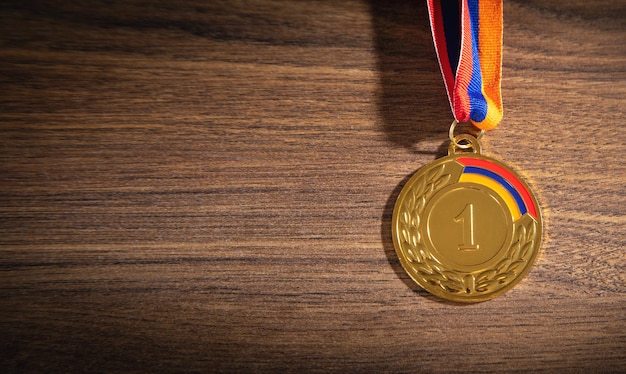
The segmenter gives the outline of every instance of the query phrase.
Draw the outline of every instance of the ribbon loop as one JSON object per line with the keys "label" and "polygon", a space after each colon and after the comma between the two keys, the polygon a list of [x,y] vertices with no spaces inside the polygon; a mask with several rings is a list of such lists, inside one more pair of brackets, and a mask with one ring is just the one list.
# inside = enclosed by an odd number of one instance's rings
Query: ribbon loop
{"label": "ribbon loop", "polygon": [[450,104],[455,119],[460,122],[470,121],[479,128],[485,130],[494,129],[502,119],[501,77],[502,63],[502,0],[428,0],[429,15],[434,44]]}

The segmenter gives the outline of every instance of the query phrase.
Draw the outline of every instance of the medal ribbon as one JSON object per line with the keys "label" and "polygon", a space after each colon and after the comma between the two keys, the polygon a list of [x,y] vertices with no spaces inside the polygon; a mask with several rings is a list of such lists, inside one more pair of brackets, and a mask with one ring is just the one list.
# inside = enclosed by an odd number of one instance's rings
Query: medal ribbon
{"label": "medal ribbon", "polygon": [[428,0],[429,15],[433,39],[440,67],[444,80],[451,108],[455,119],[460,122],[470,121],[479,128],[485,130],[494,129],[502,119],[501,76],[502,60],[502,0]]}

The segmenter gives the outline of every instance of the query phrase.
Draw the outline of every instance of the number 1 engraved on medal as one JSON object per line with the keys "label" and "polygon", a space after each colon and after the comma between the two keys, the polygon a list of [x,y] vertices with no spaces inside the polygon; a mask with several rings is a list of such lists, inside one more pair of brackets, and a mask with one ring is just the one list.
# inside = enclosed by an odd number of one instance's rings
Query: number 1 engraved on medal
{"label": "number 1 engraved on medal", "polygon": [[464,208],[454,219],[454,223],[461,223],[462,227],[462,243],[457,247],[461,251],[475,251],[479,249],[479,245],[474,242],[474,209],[473,204],[469,203]]}

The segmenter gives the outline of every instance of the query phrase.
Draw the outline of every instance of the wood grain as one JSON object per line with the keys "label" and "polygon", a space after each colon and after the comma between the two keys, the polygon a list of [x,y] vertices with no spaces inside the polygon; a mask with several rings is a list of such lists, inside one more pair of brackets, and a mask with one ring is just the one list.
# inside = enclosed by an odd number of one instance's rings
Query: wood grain
{"label": "wood grain", "polygon": [[424,2],[392,1],[93,1],[59,2],[43,1],[4,1],[0,9],[0,363],[4,372],[269,372],[443,372],[466,371],[624,372],[626,368],[625,184],[623,107],[626,91],[626,4],[622,1],[505,1],[504,87],[505,122],[482,143],[486,153],[522,170],[544,205],[546,237],[536,267],[514,290],[489,302],[464,306],[437,301],[412,283],[395,258],[390,231],[392,205],[407,176],[442,153],[451,116],[432,45]]}

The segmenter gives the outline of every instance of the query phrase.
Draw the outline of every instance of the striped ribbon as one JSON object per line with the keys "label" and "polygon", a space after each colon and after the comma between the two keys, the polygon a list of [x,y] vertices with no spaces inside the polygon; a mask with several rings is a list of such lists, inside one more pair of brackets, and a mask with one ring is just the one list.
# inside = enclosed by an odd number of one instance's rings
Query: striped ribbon
{"label": "striped ribbon", "polygon": [[428,0],[429,14],[433,39],[451,108],[456,120],[460,122],[470,121],[479,128],[485,130],[494,129],[502,119],[501,76],[502,34],[502,0]]}

